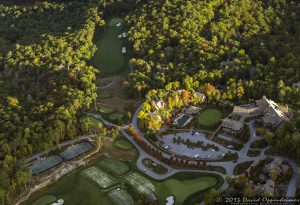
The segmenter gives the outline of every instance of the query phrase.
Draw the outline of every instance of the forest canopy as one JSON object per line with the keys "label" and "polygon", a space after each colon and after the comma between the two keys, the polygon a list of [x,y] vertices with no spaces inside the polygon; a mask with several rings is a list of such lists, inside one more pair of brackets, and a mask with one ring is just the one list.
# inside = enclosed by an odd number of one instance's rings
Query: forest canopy
{"label": "forest canopy", "polygon": [[242,99],[246,101],[260,98],[264,95],[283,103],[289,103],[300,106],[300,94],[299,90],[292,88],[293,83],[300,81],[300,47],[299,43],[300,33],[300,5],[298,1],[282,0],[270,0],[266,1],[256,0],[217,0],[213,1],[181,0],[151,0],[129,13],[126,19],[130,27],[129,34],[135,55],[130,61],[130,65],[134,72],[131,74],[131,78],[126,85],[130,91],[145,93],[152,88],[162,88],[175,82],[179,82],[183,88],[200,89],[205,84],[210,83],[222,92],[214,97],[237,101]]}
{"label": "forest canopy", "polygon": [[98,14],[98,6],[91,3],[76,2],[62,3],[37,2],[33,4],[29,3],[13,5],[0,4],[0,109],[0,197],[9,203],[11,194],[21,192],[29,179],[29,174],[24,163],[21,163],[17,160],[37,151],[44,150],[63,140],[75,137],[78,133],[79,123],[77,117],[78,111],[89,106],[96,97],[95,88],[95,69],[87,64],[96,49],[92,41],[96,25],[104,25]]}

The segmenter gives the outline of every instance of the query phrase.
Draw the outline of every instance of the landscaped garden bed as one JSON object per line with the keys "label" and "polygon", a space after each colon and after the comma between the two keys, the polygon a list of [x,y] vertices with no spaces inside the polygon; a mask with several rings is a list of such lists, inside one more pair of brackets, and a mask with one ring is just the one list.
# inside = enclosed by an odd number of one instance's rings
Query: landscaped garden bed
{"label": "landscaped garden bed", "polygon": [[136,191],[142,194],[150,194],[150,195],[154,193],[155,191],[155,186],[151,181],[137,173],[133,173],[124,177],[127,182],[132,186],[134,187]]}
{"label": "landscaped garden bed", "polygon": [[228,146],[232,145],[234,150],[237,150],[238,151],[242,149],[243,147],[243,145],[236,142],[232,140],[230,141],[224,139],[216,136],[211,139],[211,140],[216,142],[221,145],[222,145],[227,148],[228,148]]}
{"label": "landscaped garden bed", "polygon": [[259,139],[261,140],[257,140],[253,142],[252,143],[250,146],[251,148],[258,149],[262,149],[268,146],[268,144],[265,139]]}
{"label": "landscaped garden bed", "polygon": [[134,199],[131,196],[127,191],[123,189],[117,188],[118,189],[114,189],[108,193],[108,196],[111,201],[114,205],[134,205],[135,203]]}
{"label": "landscaped garden bed", "polygon": [[237,164],[235,168],[234,169],[233,174],[235,175],[239,175],[245,173],[245,172],[250,166],[253,162],[254,161],[248,161],[241,163]]}
{"label": "landscaped garden bed", "polygon": [[121,176],[127,174],[130,170],[130,169],[129,165],[122,161],[111,158],[102,158],[97,164],[100,168],[106,171],[114,176]]}
{"label": "landscaped garden bed", "polygon": [[148,158],[144,159],[143,158],[142,162],[146,167],[159,174],[164,174],[168,172],[168,169],[161,164],[158,164],[153,161],[150,159],[146,159]]}
{"label": "landscaped garden bed", "polygon": [[259,150],[250,150],[252,149],[248,150],[247,156],[252,157],[256,157],[260,155],[261,151]]}
{"label": "landscaped garden bed", "polygon": [[99,169],[95,167],[89,167],[81,172],[83,176],[94,182],[102,188],[106,189],[117,183],[112,176]]}

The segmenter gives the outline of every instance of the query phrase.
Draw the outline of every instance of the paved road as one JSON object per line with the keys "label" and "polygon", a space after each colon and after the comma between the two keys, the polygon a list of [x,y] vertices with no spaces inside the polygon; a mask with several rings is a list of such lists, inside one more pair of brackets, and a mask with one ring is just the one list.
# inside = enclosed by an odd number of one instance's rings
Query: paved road
{"label": "paved road", "polygon": [[[115,127],[121,130],[121,132],[136,148],[140,152],[139,157],[136,162],[137,166],[140,170],[148,175],[153,178],[158,180],[162,180],[167,178],[177,173],[182,172],[193,172],[212,173],[220,175],[225,179],[225,176],[233,176],[233,172],[235,165],[242,162],[249,161],[257,161],[262,160],[266,158],[265,151],[268,147],[263,149],[258,157],[248,157],[247,154],[250,148],[251,143],[258,140],[262,138],[256,135],[256,130],[254,126],[252,120],[249,124],[250,134],[251,135],[250,139],[238,153],[238,159],[236,164],[231,161],[223,162],[210,162],[206,164],[216,166],[223,166],[226,170],[226,175],[213,171],[200,170],[186,169],[175,169],[153,157],[153,156],[144,151],[136,142],[132,136],[128,135],[124,130],[130,126],[127,125],[123,126],[119,126],[112,123],[104,119],[101,115],[92,113],[85,113],[102,121],[106,125]],[[293,169],[294,173],[291,180],[290,180],[287,192],[287,196],[291,197],[295,196],[297,181],[299,177],[298,174],[298,165],[293,161],[287,159],[290,165]],[[163,175],[158,174],[150,170],[143,165],[142,161],[144,158],[148,158],[152,160],[158,164],[162,164],[164,166],[168,169],[167,173]],[[140,131],[137,125],[138,115],[142,108],[142,105],[140,105],[134,114],[131,124],[136,131],[147,144],[155,149],[158,149],[152,145],[144,136]],[[71,140],[61,143],[61,146],[66,146],[81,140],[91,138],[97,135],[91,135],[89,136],[83,136],[73,140]],[[27,161],[30,161],[34,159],[42,156],[46,153],[50,151],[55,148],[51,148],[49,151],[40,153],[27,158]],[[228,189],[228,185],[225,180],[225,182],[220,188],[221,191]],[[167,153],[163,153],[163,157],[169,158],[172,156]],[[214,144],[217,146],[221,146],[218,144],[213,141],[209,141],[210,144]]]}
{"label": "paved road", "polygon": [[[248,161],[257,161],[257,162],[266,158],[268,157],[265,153],[265,152],[269,147],[262,149],[260,155],[256,157],[251,157],[247,156],[247,154],[250,148],[250,146],[253,142],[263,138],[256,134],[256,130],[254,126],[254,121],[250,121],[249,124],[250,134],[250,138],[248,142],[244,144],[244,146],[239,152],[238,150],[238,155],[239,157],[236,164]],[[293,169],[293,176],[289,183],[288,189],[286,195],[288,197],[293,197],[295,196],[297,181],[299,177],[298,174],[298,166],[295,162],[288,159],[287,159],[290,165]],[[208,165],[217,166],[221,166],[225,168],[226,170],[226,176],[233,176],[233,172],[235,165],[231,161],[229,162],[213,162],[207,163]],[[136,111],[133,117],[132,124],[131,124],[139,135],[141,136],[144,141],[148,142],[147,140],[138,128],[137,123],[138,118],[138,114],[141,110],[142,109],[142,105],[140,105]],[[169,167],[167,168],[174,171],[170,171],[166,174],[167,178],[171,173],[176,173],[176,169]],[[216,146],[220,146],[220,145],[212,141],[210,142],[216,145]],[[155,177],[152,173],[148,173],[149,176]],[[147,154],[141,154],[140,157],[145,156],[147,156]],[[141,170],[146,169],[140,166],[143,166],[141,165],[139,166],[139,168],[143,168]],[[209,171],[203,171],[206,172],[214,173],[215,172]],[[225,183],[224,187],[228,187],[229,186]],[[219,173],[217,173],[224,177],[226,177],[225,176]],[[135,144],[137,148],[139,146]],[[143,150],[141,152],[145,153]],[[184,170],[179,170],[182,171],[186,171]],[[153,161],[157,162],[157,160]],[[162,178],[162,176],[159,177]]]}

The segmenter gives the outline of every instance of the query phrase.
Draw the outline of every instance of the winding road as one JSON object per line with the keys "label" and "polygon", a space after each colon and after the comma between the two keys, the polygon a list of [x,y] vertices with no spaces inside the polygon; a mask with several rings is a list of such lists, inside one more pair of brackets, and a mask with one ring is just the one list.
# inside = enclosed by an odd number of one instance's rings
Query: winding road
{"label": "winding road", "polygon": [[[151,155],[147,153],[144,149],[140,147],[131,135],[127,134],[125,130],[131,125],[140,136],[147,145],[157,150],[157,147],[153,146],[138,128],[138,115],[142,108],[141,104],[137,109],[133,116],[132,121],[130,125],[120,126],[114,124],[104,119],[101,115],[93,113],[84,113],[94,117],[100,120],[107,126],[114,127],[120,130],[123,135],[134,145],[139,152],[139,156],[136,162],[138,169],[146,174],[151,177],[157,180],[163,180],[170,177],[175,174],[181,172],[191,172],[210,173],[217,174],[224,178],[227,176],[234,176],[233,172],[235,165],[243,162],[250,161],[259,161],[267,158],[265,152],[269,147],[262,149],[254,149],[261,151],[260,155],[256,157],[251,157],[247,156],[251,144],[255,141],[261,139],[261,137],[257,136],[253,121],[249,121],[250,136],[251,136],[247,143],[245,143],[243,148],[239,151],[237,151],[238,157],[236,164],[231,161],[213,162],[207,162],[207,165],[224,167],[226,171],[226,175],[216,171],[203,170],[189,169],[176,169],[171,167],[167,164],[160,161]],[[286,159],[293,170],[293,175],[288,185],[288,188],[286,194],[287,197],[294,197],[296,192],[297,184],[299,178],[298,173],[298,167],[297,163],[292,160],[284,158],[280,156],[268,156],[274,158],[279,158]],[[168,169],[167,173],[163,174],[158,174],[144,166],[143,162],[141,161],[146,158],[153,160],[156,164],[161,164]],[[98,135],[93,133],[93,135],[81,136],[75,139],[66,141],[59,144],[63,147],[73,144],[82,140],[90,140]],[[42,157],[51,151],[55,149],[55,147],[51,147],[49,150],[33,155],[25,159],[28,163]],[[226,190],[229,186],[225,179],[223,184],[219,189],[221,191]],[[170,154],[163,152],[163,158],[169,158],[172,156]],[[213,141],[209,140],[209,144],[214,144],[216,147],[221,145]],[[224,147],[228,151],[230,150]]]}
{"label": "winding road", "polygon": [[[236,164],[231,161],[215,162],[210,162],[206,165],[219,166],[224,167],[226,171],[226,175],[220,173],[215,171],[202,170],[188,169],[176,169],[160,161],[149,154],[142,149],[136,142],[132,136],[128,135],[124,130],[130,126],[128,125],[121,127],[113,124],[104,119],[101,115],[97,114],[89,113],[85,113],[91,115],[100,120],[107,126],[113,126],[121,129],[121,133],[133,144],[140,153],[139,157],[136,162],[137,167],[143,172],[153,178],[159,180],[163,180],[177,173],[182,172],[193,172],[212,173],[220,175],[225,179],[226,176],[234,176],[233,172],[235,165],[240,163],[248,161],[258,161],[263,160],[267,158],[265,152],[269,147],[262,149],[252,149],[255,150],[260,150],[260,155],[256,157],[251,157],[247,156],[250,146],[253,142],[262,138],[256,135],[256,130],[254,126],[254,122],[252,121],[249,122],[250,138],[247,143],[245,143],[243,148],[239,151],[237,151],[238,155],[238,159]],[[291,167],[293,168],[293,175],[289,183],[288,188],[286,195],[288,197],[294,197],[296,190],[298,178],[298,165],[293,161],[289,159],[286,159]],[[152,159],[155,163],[164,165],[169,171],[165,174],[158,174],[148,169],[142,162],[143,158],[147,158]],[[147,145],[152,147],[156,150],[158,149],[150,143],[144,136],[142,132],[138,129],[138,115],[142,108],[143,104],[141,104],[137,109],[133,116],[131,125],[140,136]],[[224,179],[224,184],[220,188],[220,192],[228,188],[228,183]],[[163,152],[163,157],[170,158],[171,155]],[[213,141],[209,142],[219,147],[220,145]],[[273,158],[277,157],[284,158],[279,156],[269,156]]]}

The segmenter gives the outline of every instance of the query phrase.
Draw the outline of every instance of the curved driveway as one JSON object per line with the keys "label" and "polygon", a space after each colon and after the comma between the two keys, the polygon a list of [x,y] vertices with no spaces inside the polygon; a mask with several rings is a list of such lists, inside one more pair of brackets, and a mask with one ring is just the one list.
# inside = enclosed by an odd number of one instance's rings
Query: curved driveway
{"label": "curved driveway", "polygon": [[[238,155],[238,159],[235,165],[232,161],[218,162],[208,162],[207,165],[218,166],[223,166],[226,170],[226,175],[220,173],[215,171],[202,170],[188,169],[175,169],[153,157],[153,156],[144,151],[136,142],[133,137],[127,134],[123,129],[128,128],[128,125],[121,127],[107,121],[102,116],[97,114],[87,113],[102,121],[105,125],[117,127],[117,128],[121,129],[121,133],[136,147],[140,154],[136,162],[137,167],[142,171],[151,177],[158,180],[162,180],[167,178],[177,173],[182,172],[193,172],[212,173],[220,175],[225,179],[225,176],[229,176],[233,176],[233,172],[234,168],[236,164],[240,163],[248,161],[258,161],[267,158],[265,152],[269,147],[262,149],[252,149],[255,150],[260,150],[260,155],[256,157],[251,157],[247,156],[250,146],[253,142],[262,138],[256,135],[256,131],[252,121],[249,122],[250,138],[247,143],[244,144],[243,148],[239,151],[237,151]],[[298,176],[298,166],[293,160],[286,159],[289,163],[293,170],[293,175],[289,183],[288,188],[286,195],[288,197],[294,197],[296,191]],[[167,168],[168,172],[162,175],[154,172],[148,169],[143,165],[142,161],[144,158],[148,158],[152,160],[157,164],[161,164]],[[141,104],[137,109],[133,116],[132,122],[131,124],[135,130],[141,137],[146,144],[152,147],[156,150],[158,149],[150,143],[148,141],[141,132],[138,127],[138,115],[142,108],[143,104]],[[228,183],[224,179],[224,184],[220,188],[220,192],[228,188]],[[167,158],[171,158],[171,155],[163,152],[163,157]],[[217,143],[211,140],[210,144],[211,143],[217,146],[221,146]],[[280,156],[269,156],[273,158]]]}

